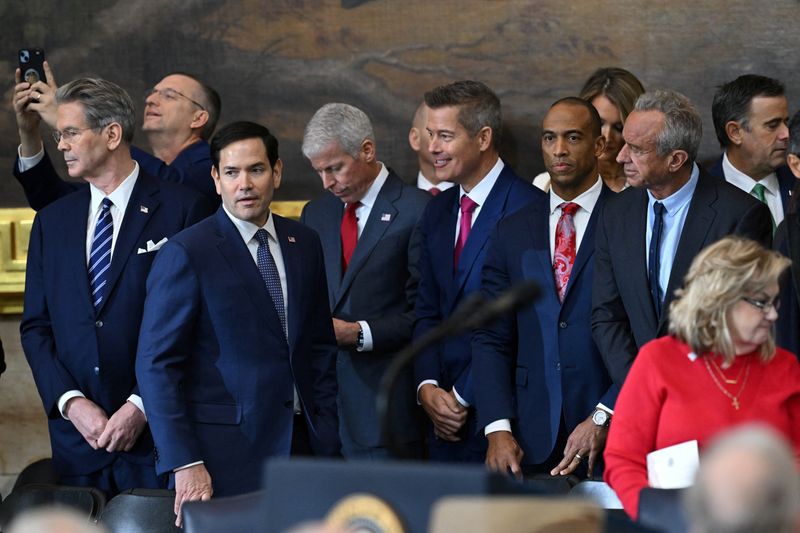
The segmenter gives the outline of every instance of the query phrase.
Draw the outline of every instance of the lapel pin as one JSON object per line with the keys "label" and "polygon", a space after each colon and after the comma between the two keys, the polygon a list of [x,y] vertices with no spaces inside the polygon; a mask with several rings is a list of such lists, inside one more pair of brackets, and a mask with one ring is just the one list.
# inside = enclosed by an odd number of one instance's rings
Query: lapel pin
{"label": "lapel pin", "polygon": [[296,243],[296,240],[294,236],[288,236],[287,238],[288,242],[292,243]]}
{"label": "lapel pin", "polygon": [[144,206],[145,205],[140,205],[140,212],[145,213],[145,214],[149,212],[149,211],[148,207]]}
{"label": "lapel pin", "polygon": [[391,219],[391,214],[389,213],[383,213],[381,216],[381,221],[385,222],[389,222]]}

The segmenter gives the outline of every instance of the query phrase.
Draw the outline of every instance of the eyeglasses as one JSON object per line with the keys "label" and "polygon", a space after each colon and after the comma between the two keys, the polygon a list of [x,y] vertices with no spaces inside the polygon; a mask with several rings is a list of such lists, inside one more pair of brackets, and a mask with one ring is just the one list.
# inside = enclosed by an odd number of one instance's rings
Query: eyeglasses
{"label": "eyeglasses", "polygon": [[53,138],[56,143],[60,143],[62,139],[66,144],[71,142],[79,136],[82,132],[87,130],[98,129],[98,128],[89,127],[83,128],[75,128],[71,127],[63,130],[56,130],[52,132]]}
{"label": "eyeglasses", "polygon": [[761,311],[766,315],[773,309],[777,312],[780,308],[780,301],[779,297],[775,297],[775,298],[771,300],[767,300],[755,299],[747,297],[742,297],[741,299],[757,308]]}
{"label": "eyeglasses", "polygon": [[189,97],[176,90],[170,88],[160,89],[154,87],[150,91],[146,93],[146,98],[156,94],[160,97],[168,101],[174,101],[181,97],[189,101],[199,107],[202,111],[207,111],[203,105]]}

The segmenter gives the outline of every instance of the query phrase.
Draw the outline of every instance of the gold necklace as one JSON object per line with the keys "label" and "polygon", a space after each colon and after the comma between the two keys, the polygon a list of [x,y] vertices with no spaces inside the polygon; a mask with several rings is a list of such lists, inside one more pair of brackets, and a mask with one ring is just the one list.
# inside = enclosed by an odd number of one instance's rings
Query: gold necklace
{"label": "gold necklace", "polygon": [[710,356],[705,356],[704,358],[705,365],[715,384],[722,393],[731,400],[732,405],[736,410],[740,409],[739,397],[741,394],[747,382],[749,375],[750,365],[750,361],[747,362],[744,375],[743,382],[735,396],[728,392],[719,381],[712,370],[708,360]]}
{"label": "gold necklace", "polygon": [[743,365],[738,374],[736,379],[730,379],[726,377],[721,367],[717,365],[711,356],[708,356],[711,364],[714,369],[718,374],[725,382],[726,384],[733,385],[737,384],[742,376],[746,365]]}

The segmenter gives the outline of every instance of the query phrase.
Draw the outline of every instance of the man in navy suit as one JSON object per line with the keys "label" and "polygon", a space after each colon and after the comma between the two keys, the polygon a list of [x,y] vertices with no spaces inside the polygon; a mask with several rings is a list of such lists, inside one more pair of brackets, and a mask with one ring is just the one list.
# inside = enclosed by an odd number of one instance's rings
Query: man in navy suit
{"label": "man in navy suit", "polygon": [[[134,146],[130,147],[132,157],[144,172],[164,180],[184,184],[202,193],[215,205],[219,202],[210,174],[211,162],[208,141],[213,132],[220,114],[221,100],[216,91],[197,78],[183,73],[174,73],[165,77],[148,93],[145,103],[143,130],[155,155]],[[23,115],[26,121],[36,124],[41,120],[55,128],[56,113],[55,94],[57,86],[49,65],[46,61],[44,67],[48,78],[47,83],[40,81],[32,85],[24,81],[17,68],[14,98],[14,106],[18,116]],[[30,206],[37,211],[57,199],[79,188],[77,183],[62,181],[56,173],[42,177],[23,174],[16,166],[13,172],[23,187]],[[43,150],[39,143],[31,147],[31,151],[20,149],[20,158],[30,157]]]}
{"label": "man in navy suit", "polygon": [[[618,389],[613,384],[600,354],[591,337],[590,321],[595,228],[606,199],[615,194],[600,179],[596,162],[606,146],[596,108],[581,98],[569,97],[555,102],[543,119],[541,144],[545,165],[551,178],[549,201],[539,201],[499,221],[493,234],[483,271],[481,291],[487,299],[493,299],[517,283],[533,279],[542,289],[542,296],[533,304],[477,330],[472,339],[473,366],[479,428],[484,428],[489,444],[485,460],[489,468],[504,473],[565,475],[577,470],[591,474],[601,455]],[[588,459],[588,471],[581,466],[583,459]]]}
{"label": "man in navy suit", "polygon": [[[499,157],[498,150],[501,127],[501,111],[499,99],[483,82],[460,81],[436,88],[425,94],[425,102],[429,109],[426,128],[437,177],[459,185],[438,195],[429,202],[420,224],[422,247],[414,339],[419,338],[449,316],[463,299],[480,288],[480,278],[490,233],[501,218],[535,200],[544,198],[544,193],[518,177]],[[415,364],[418,399],[433,425],[429,438],[429,458],[440,461],[483,462],[486,452],[486,439],[475,423],[473,379],[470,334],[466,333],[446,340],[422,353]]]}
{"label": "man in navy suit", "polygon": [[158,255],[148,281],[136,371],[156,446],[157,473],[174,475],[176,514],[179,522],[182,502],[243,493],[258,489],[264,458],[294,454],[334,456],[340,453],[336,407],[335,340],[326,298],[327,290],[322,250],[317,234],[302,224],[272,214],[269,209],[274,190],[280,185],[282,169],[276,138],[262,125],[238,121],[222,128],[212,140],[213,177],[223,203],[216,214],[170,240]]}
{"label": "man in navy suit", "polygon": [[625,144],[617,157],[628,177],[645,182],[644,187],[627,189],[607,201],[598,224],[595,257],[595,277],[593,285],[592,334],[614,382],[622,384],[640,347],[652,339],[668,334],[669,308],[694,258],[703,248],[730,234],[738,234],[770,246],[772,233],[769,211],[765,205],[727,182],[709,175],[695,163],[702,133],[702,121],[689,99],[675,91],[657,91],[640,96],[623,129]]}
{"label": "man in navy suit", "polygon": [[789,119],[788,106],[783,84],[777,80],[759,75],[747,74],[720,86],[714,96],[712,114],[716,135],[724,153],[710,169],[711,174],[725,180],[757,198],[769,207],[773,222],[773,229],[777,227],[788,213],[790,194],[797,180],[786,165],[787,149],[789,140],[788,123]]}
{"label": "man in navy suit", "polygon": [[[135,114],[131,98],[117,85],[100,79],[78,79],[57,90],[57,129],[54,133],[71,177],[84,179],[89,186],[56,201],[36,214],[29,246],[21,340],[48,417],[54,465],[64,484],[97,487],[112,495],[127,488],[160,486],[154,470],[153,446],[134,373],[135,353],[145,295],[145,282],[156,250],[172,235],[208,215],[210,208],[198,193],[177,184],[165,183],[145,174],[130,156]],[[30,179],[46,178],[55,171],[44,153],[36,164],[23,172]],[[18,124],[23,142],[42,143],[24,120]]]}
{"label": "man in navy suit", "polygon": [[[386,435],[381,435],[381,424],[376,411],[376,398],[382,377],[393,356],[410,341],[414,317],[414,303],[418,281],[419,242],[413,231],[430,196],[407,184],[377,159],[375,139],[371,122],[364,112],[350,105],[333,103],[319,109],[306,126],[303,142],[303,151],[328,192],[305,207],[300,220],[319,233],[323,246],[328,285],[328,298],[339,350],[337,360],[340,426],[343,455],[348,458],[386,458],[389,454]],[[392,428],[396,441],[404,446],[406,456],[421,457],[422,439],[411,374],[409,370],[398,386]]]}

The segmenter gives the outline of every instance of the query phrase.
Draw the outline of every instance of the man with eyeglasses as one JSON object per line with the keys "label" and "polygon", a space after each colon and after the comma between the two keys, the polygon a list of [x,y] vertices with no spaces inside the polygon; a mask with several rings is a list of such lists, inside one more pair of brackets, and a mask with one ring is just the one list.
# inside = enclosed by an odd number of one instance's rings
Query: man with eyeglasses
{"label": "man with eyeglasses", "polygon": [[[54,134],[71,178],[82,178],[88,186],[55,201],[38,212],[32,227],[27,262],[24,313],[20,329],[22,344],[47,414],[54,466],[60,477],[60,484],[96,487],[110,496],[129,488],[162,486],[155,474],[153,446],[135,376],[134,364],[145,295],[145,282],[156,251],[177,232],[206,217],[212,211],[208,201],[199,193],[179,184],[168,183],[148,175],[130,155],[135,116],[132,100],[120,87],[106,80],[83,78],[64,85],[56,91],[56,129]],[[45,182],[56,174],[46,153],[26,172],[34,182]],[[20,108],[17,115],[23,151],[29,143],[27,138],[39,116]]]}
{"label": "man with eyeglasses", "polygon": [[[146,173],[164,180],[184,184],[202,193],[215,204],[219,205],[219,197],[216,193],[210,171],[212,165],[208,140],[212,135],[220,114],[221,101],[216,91],[196,78],[184,73],[174,73],[167,76],[146,93],[143,128],[154,155],[134,146],[131,147],[131,155]],[[32,208],[39,210],[56,199],[76,189],[79,185],[61,180],[55,175],[48,175],[36,182],[24,173],[41,159],[43,152],[41,140],[36,133],[40,120],[55,128],[56,112],[55,93],[57,86],[50,66],[45,62],[44,66],[48,81],[31,84],[24,81],[17,69],[13,102],[19,123],[22,143],[19,149],[19,160],[14,169],[14,174],[23,186],[28,201]]]}

